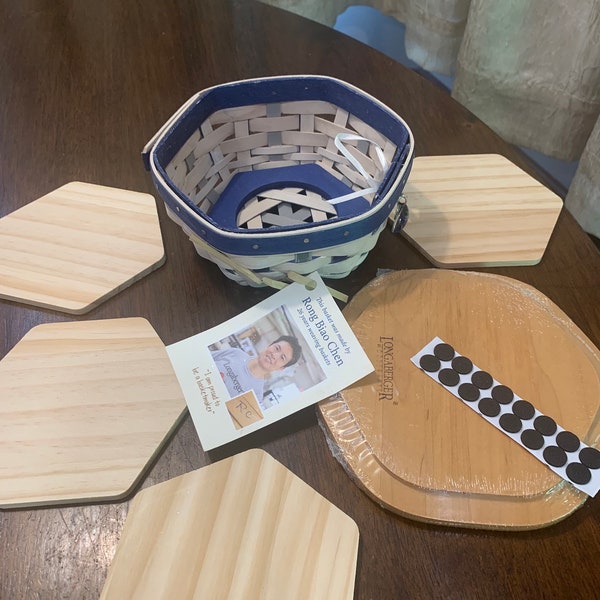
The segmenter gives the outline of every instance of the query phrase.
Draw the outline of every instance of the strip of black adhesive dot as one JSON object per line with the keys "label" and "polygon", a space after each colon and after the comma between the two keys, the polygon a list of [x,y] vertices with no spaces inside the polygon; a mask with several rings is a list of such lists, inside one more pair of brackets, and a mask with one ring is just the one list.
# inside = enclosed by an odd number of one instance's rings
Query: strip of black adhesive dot
{"label": "strip of black adhesive dot", "polygon": [[434,353],[437,358],[442,361],[450,361],[455,356],[455,352],[454,348],[450,345],[445,343],[441,343],[436,345],[434,349]]}
{"label": "strip of black adhesive dot", "polygon": [[592,469],[600,469],[600,452],[596,448],[590,447],[584,447],[579,453],[579,458],[582,463],[588,467]]}
{"label": "strip of black adhesive dot", "polygon": [[580,446],[580,441],[578,437],[571,432],[567,431],[562,431],[557,434],[556,439],[557,445],[567,452],[574,452],[578,450]]}
{"label": "strip of black adhesive dot", "polygon": [[420,365],[422,369],[428,372],[437,372],[440,368],[440,362],[438,358],[433,355],[429,354],[421,357],[420,361]]}
{"label": "strip of black adhesive dot", "polygon": [[533,450],[537,450],[541,449],[544,445],[544,437],[537,431],[533,429],[528,429],[523,431],[520,438],[523,445],[529,449]]}
{"label": "strip of black adhesive dot", "polygon": [[452,387],[456,386],[459,382],[460,378],[458,373],[452,369],[442,369],[438,374],[439,381],[444,385],[448,387]]}
{"label": "strip of black adhesive dot", "polygon": [[486,397],[481,400],[478,404],[478,408],[481,413],[489,417],[496,417],[501,411],[499,403],[490,397]]}
{"label": "strip of black adhesive dot", "polygon": [[567,457],[566,453],[562,449],[557,446],[549,446],[544,449],[543,454],[544,458],[548,464],[556,467],[560,467],[564,466],[567,462]]}
{"label": "strip of black adhesive dot", "polygon": [[516,433],[520,431],[522,427],[522,423],[520,418],[514,414],[510,413],[504,413],[499,420],[499,424],[501,428],[508,432],[512,433]]}
{"label": "strip of black adhesive dot", "polygon": [[473,368],[473,364],[471,360],[465,357],[461,356],[456,356],[452,361],[451,365],[454,370],[461,374],[467,374],[472,372]]}
{"label": "strip of black adhesive dot", "polygon": [[557,424],[552,418],[545,415],[541,415],[535,418],[534,425],[535,429],[545,436],[551,436],[555,434],[557,430]]}
{"label": "strip of black adhesive dot", "polygon": [[506,386],[501,384],[493,387],[491,393],[493,398],[502,404],[510,404],[514,398],[514,394],[512,390]]}
{"label": "strip of black adhesive dot", "polygon": [[550,417],[542,414],[529,402],[521,398],[509,387],[497,381],[487,372],[480,369],[468,358],[461,355],[449,344],[438,338],[434,339],[413,358],[412,362],[463,402],[477,412],[491,424],[506,434],[563,478],[590,495],[595,495],[600,489],[600,451],[582,443],[577,435],[562,428]]}
{"label": "strip of black adhesive dot", "polygon": [[484,371],[478,371],[473,374],[471,378],[471,382],[480,389],[486,390],[492,387],[493,383],[493,378],[488,372]]}
{"label": "strip of black adhesive dot", "polygon": [[582,485],[588,484],[592,477],[592,475],[589,468],[580,463],[574,462],[576,463],[570,463],[566,468],[566,472],[569,478],[575,483]]}
{"label": "strip of black adhesive dot", "polygon": [[518,400],[513,403],[512,408],[513,413],[523,420],[529,420],[533,418],[535,414],[535,409],[532,404],[527,401],[522,400]]}
{"label": "strip of black adhesive dot", "polygon": [[459,386],[458,391],[459,396],[464,400],[468,402],[473,402],[477,400],[480,396],[480,392],[478,388],[471,383],[464,383]]}

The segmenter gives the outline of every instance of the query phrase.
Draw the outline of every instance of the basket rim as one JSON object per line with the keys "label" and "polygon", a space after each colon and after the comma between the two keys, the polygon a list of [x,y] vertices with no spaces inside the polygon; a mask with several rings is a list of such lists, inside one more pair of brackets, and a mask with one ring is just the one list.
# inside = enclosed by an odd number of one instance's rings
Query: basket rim
{"label": "basket rim", "polygon": [[[414,137],[412,131],[404,119],[393,110],[372,95],[349,83],[340,79],[323,75],[281,75],[238,80],[212,86],[204,89],[191,96],[165,123],[146,145],[142,154],[145,163],[160,191],[164,191],[171,202],[164,200],[191,229],[201,226],[204,231],[200,234],[205,238],[222,238],[226,246],[233,242],[243,242],[245,246],[249,244],[261,244],[268,240],[275,240],[312,236],[316,234],[325,235],[341,228],[356,228],[361,222],[374,220],[383,209],[390,213],[397,201],[388,207],[390,199],[401,182],[406,179],[407,171],[410,167],[414,156]],[[320,80],[330,82],[342,88],[348,89],[376,105],[404,127],[407,134],[407,140],[403,154],[403,162],[393,181],[383,181],[379,191],[387,183],[386,193],[367,210],[361,214],[341,220],[330,220],[312,224],[308,227],[277,229],[272,228],[251,230],[231,231],[218,227],[202,210],[196,210],[182,197],[183,191],[173,187],[157,156],[157,150],[162,142],[172,133],[179,123],[197,104],[202,98],[212,91],[242,84],[251,84],[256,82],[299,81],[304,79],[314,81]],[[348,241],[362,236],[355,236],[343,240]]]}

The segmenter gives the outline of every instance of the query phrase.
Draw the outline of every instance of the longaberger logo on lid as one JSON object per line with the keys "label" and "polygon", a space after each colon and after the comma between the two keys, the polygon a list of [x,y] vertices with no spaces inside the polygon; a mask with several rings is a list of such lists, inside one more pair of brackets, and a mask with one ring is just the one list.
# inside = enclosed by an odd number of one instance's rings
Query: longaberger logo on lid
{"label": "longaberger logo on lid", "polygon": [[390,400],[395,404],[398,402],[394,400],[394,386],[393,382],[394,370],[394,338],[390,337],[380,336],[378,346],[380,354],[380,373],[381,383],[379,393],[379,401]]}

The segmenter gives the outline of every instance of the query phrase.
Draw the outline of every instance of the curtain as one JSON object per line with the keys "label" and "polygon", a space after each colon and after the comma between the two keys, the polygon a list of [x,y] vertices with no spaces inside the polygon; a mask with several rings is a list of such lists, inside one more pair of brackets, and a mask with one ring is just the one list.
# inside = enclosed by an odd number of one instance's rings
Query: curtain
{"label": "curtain", "polygon": [[600,118],[599,118],[581,156],[580,163],[567,195],[565,203],[567,209],[571,212],[586,231],[600,238]]}
{"label": "curtain", "polygon": [[351,0],[260,0],[265,4],[269,4],[300,15],[330,27],[334,26],[337,16],[346,10],[350,6],[356,4],[369,4],[369,2],[354,2]]}
{"label": "curtain", "polygon": [[333,27],[336,16],[352,4],[368,4],[406,24],[405,46],[408,57],[426,70],[454,76],[453,96],[507,141],[565,161],[581,160],[566,199],[566,205],[586,231],[600,238],[600,20],[600,0],[363,0],[263,0]]}

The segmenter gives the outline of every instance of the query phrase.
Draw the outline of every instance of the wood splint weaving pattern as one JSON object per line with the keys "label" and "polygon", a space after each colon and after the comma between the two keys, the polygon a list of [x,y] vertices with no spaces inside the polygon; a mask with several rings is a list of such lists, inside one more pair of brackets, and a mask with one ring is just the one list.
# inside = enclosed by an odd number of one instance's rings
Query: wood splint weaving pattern
{"label": "wood splint weaving pattern", "polygon": [[[397,147],[380,133],[359,119],[331,103],[322,101],[298,101],[294,102],[254,105],[221,110],[208,117],[180,149],[166,169],[173,182],[203,211],[209,214],[233,176],[240,171],[255,170],[315,163],[355,191],[366,188],[364,179],[352,166],[347,158],[340,153],[334,142],[335,136],[340,133],[355,134],[380,145],[389,165]],[[366,141],[352,141],[347,143],[351,154],[375,180],[383,177],[379,169],[373,145]]]}
{"label": "wood splint weaving pattern", "polygon": [[335,214],[335,208],[327,202],[322,200],[318,194],[299,188],[289,188],[281,190],[268,190],[253,198],[244,208],[238,218],[238,226],[250,229],[258,229],[273,226],[287,226],[326,220],[329,215]]}

